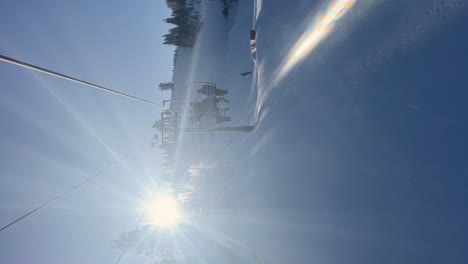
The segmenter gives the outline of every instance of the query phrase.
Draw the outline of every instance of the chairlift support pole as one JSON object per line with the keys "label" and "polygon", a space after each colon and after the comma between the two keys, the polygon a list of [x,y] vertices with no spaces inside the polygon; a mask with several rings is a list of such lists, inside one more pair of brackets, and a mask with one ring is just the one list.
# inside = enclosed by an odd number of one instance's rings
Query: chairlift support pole
{"label": "chairlift support pole", "polygon": [[254,127],[255,126],[240,126],[238,127],[223,127],[203,128],[183,128],[183,132],[188,133],[195,133],[224,132],[248,132],[246,133],[253,131]]}
{"label": "chairlift support pole", "polygon": [[164,107],[165,103],[177,100],[183,100],[180,98],[174,98],[176,99],[164,100],[163,101],[163,105]]}

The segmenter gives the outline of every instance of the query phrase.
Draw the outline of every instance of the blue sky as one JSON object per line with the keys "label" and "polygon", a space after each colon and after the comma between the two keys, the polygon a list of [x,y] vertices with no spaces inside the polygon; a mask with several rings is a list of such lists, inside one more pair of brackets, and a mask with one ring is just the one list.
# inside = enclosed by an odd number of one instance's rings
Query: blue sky
{"label": "blue sky", "polygon": [[[159,150],[149,148],[153,133],[152,123],[159,115],[159,110],[137,102],[91,89],[87,87],[4,63],[0,63],[1,92],[0,105],[0,119],[2,126],[0,137],[0,226],[5,224],[45,201],[120,160],[122,164],[96,180],[0,234],[0,263],[108,263],[116,260],[118,252],[110,248],[110,241],[136,224],[141,212],[141,204],[148,196],[161,173]],[[81,1],[12,1],[2,4],[2,15],[0,19],[0,54],[12,57],[156,102],[171,96],[158,91],[157,83],[171,80],[173,47],[162,45],[162,37],[170,26],[161,21],[170,15],[163,1],[140,1],[136,3],[85,0]]]}

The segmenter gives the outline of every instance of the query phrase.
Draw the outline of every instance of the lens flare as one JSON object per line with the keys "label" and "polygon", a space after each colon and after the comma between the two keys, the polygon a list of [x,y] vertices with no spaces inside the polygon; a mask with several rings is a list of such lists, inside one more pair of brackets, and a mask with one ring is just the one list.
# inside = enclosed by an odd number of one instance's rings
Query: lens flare
{"label": "lens flare", "polygon": [[279,83],[282,79],[288,75],[293,68],[311,53],[314,49],[333,29],[337,21],[341,18],[352,8],[356,1],[357,0],[337,0],[330,4],[325,13],[317,18],[301,36],[296,42],[287,55],[276,72],[274,80],[272,83],[273,86]]}

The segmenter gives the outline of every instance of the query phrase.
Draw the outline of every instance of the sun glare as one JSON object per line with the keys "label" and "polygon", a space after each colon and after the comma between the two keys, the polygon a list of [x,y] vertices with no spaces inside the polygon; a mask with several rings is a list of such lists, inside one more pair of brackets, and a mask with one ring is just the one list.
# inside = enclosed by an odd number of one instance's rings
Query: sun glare
{"label": "sun glare", "polygon": [[276,85],[296,66],[310,54],[320,42],[326,38],[335,26],[337,21],[341,18],[352,8],[356,1],[357,0],[334,0],[322,15],[321,13],[295,43],[278,69],[275,74],[275,78],[272,83]]}
{"label": "sun glare", "polygon": [[172,227],[176,225],[180,222],[181,218],[181,213],[178,207],[177,200],[173,197],[169,195],[162,195],[157,197],[151,202],[146,206],[146,212],[149,224],[150,224],[162,227]]}

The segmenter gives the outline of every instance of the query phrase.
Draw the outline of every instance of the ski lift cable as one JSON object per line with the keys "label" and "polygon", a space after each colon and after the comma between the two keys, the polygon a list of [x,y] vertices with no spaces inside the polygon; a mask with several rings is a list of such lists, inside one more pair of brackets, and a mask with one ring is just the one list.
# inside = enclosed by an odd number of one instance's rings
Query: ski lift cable
{"label": "ski lift cable", "polygon": [[[158,191],[163,180],[166,179],[167,175],[167,174],[163,177],[161,177],[151,197],[151,199],[154,199]],[[115,264],[119,264],[122,259],[124,256],[128,251],[128,250],[123,249],[120,254],[118,258],[115,263]],[[135,228],[136,229],[139,227],[144,218],[145,214],[144,212],[143,212],[136,225]],[[165,174],[165,171],[164,172]]]}
{"label": "ski lift cable", "polygon": [[81,84],[110,93],[118,95],[148,104],[162,108],[168,111],[172,112],[170,109],[166,108],[162,105],[151,101],[121,92],[108,88],[95,84],[85,81],[63,74],[50,70],[21,61],[6,56],[0,55],[0,61],[2,61],[22,67],[30,69],[54,76]]}
{"label": "ski lift cable", "polygon": [[112,169],[120,164],[120,162],[116,162],[105,169],[101,171],[89,178],[88,178],[77,185],[58,195],[45,202],[39,206],[27,213],[18,218],[1,228],[0,231],[1,232],[14,225],[24,219],[40,210],[50,204],[60,199],[66,195],[77,189],[81,187],[92,180],[105,173]]}

